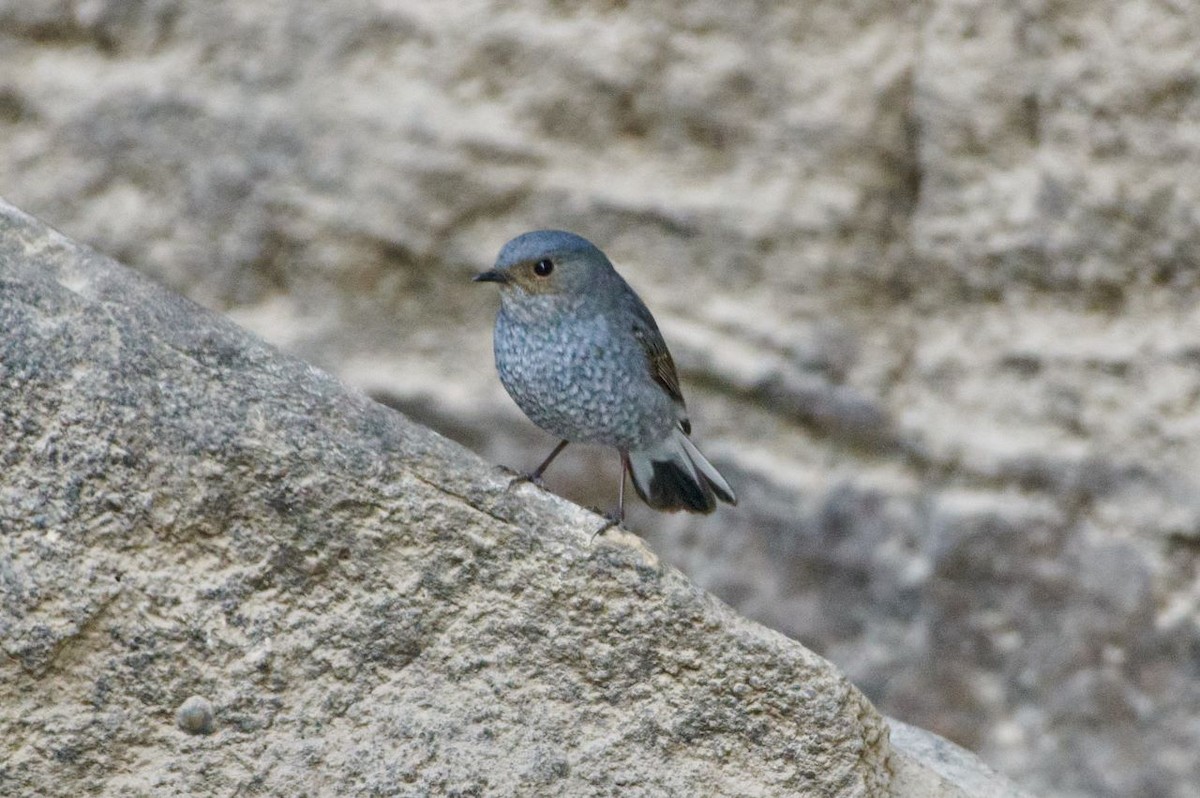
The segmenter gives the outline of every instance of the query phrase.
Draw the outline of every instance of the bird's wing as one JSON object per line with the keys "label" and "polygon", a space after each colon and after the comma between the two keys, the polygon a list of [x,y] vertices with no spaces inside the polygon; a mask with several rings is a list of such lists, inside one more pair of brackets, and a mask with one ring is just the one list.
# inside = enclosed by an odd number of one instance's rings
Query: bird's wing
{"label": "bird's wing", "polygon": [[[633,335],[646,355],[650,375],[683,410],[686,406],[680,387],[677,370],[666,344],[650,312],[634,294],[634,322],[632,328]],[[690,422],[685,415],[681,420],[681,426],[685,433],[691,434]]]}

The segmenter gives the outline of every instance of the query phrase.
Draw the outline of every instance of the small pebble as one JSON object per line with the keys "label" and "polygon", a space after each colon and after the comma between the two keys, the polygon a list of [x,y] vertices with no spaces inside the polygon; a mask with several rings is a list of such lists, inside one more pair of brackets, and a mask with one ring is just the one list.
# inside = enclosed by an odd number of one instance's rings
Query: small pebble
{"label": "small pebble", "polygon": [[214,729],[213,705],[205,698],[197,695],[193,695],[184,701],[176,711],[176,722],[179,728],[191,734],[211,734]]}

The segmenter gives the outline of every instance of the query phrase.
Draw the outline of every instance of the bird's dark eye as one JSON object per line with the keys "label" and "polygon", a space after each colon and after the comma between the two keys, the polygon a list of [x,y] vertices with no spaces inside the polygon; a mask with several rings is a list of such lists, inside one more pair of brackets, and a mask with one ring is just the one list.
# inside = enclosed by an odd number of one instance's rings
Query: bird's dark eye
{"label": "bird's dark eye", "polygon": [[554,270],[554,263],[549,259],[542,259],[535,263],[533,269],[535,274],[540,277],[546,277]]}

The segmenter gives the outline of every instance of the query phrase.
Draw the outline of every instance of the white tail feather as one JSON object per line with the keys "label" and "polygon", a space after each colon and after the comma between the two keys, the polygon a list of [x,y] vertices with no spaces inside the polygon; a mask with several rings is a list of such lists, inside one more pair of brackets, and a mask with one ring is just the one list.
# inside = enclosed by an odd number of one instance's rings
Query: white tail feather
{"label": "white tail feather", "polygon": [[676,435],[677,440],[681,441],[683,446],[691,460],[692,464],[709,483],[718,499],[735,506],[737,502],[736,496],[732,488],[719,472],[704,456],[685,434],[680,433]]}
{"label": "white tail feather", "polygon": [[628,452],[627,457],[634,487],[645,502],[656,509],[669,510],[685,509],[692,512],[707,513],[714,511],[718,499],[736,505],[736,497],[728,483],[679,428],[658,443],[645,449]]}

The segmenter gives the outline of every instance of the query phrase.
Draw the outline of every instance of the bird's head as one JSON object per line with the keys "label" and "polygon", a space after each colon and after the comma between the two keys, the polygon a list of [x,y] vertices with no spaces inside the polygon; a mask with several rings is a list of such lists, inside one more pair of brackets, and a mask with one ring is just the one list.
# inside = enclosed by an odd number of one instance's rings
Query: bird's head
{"label": "bird's head", "polygon": [[500,252],[493,268],[476,276],[475,282],[496,282],[500,287],[503,302],[507,305],[519,305],[538,297],[570,299],[585,297],[603,283],[614,268],[606,257],[594,244],[579,236],[568,232],[553,230],[540,230],[522,234],[506,243]]}

